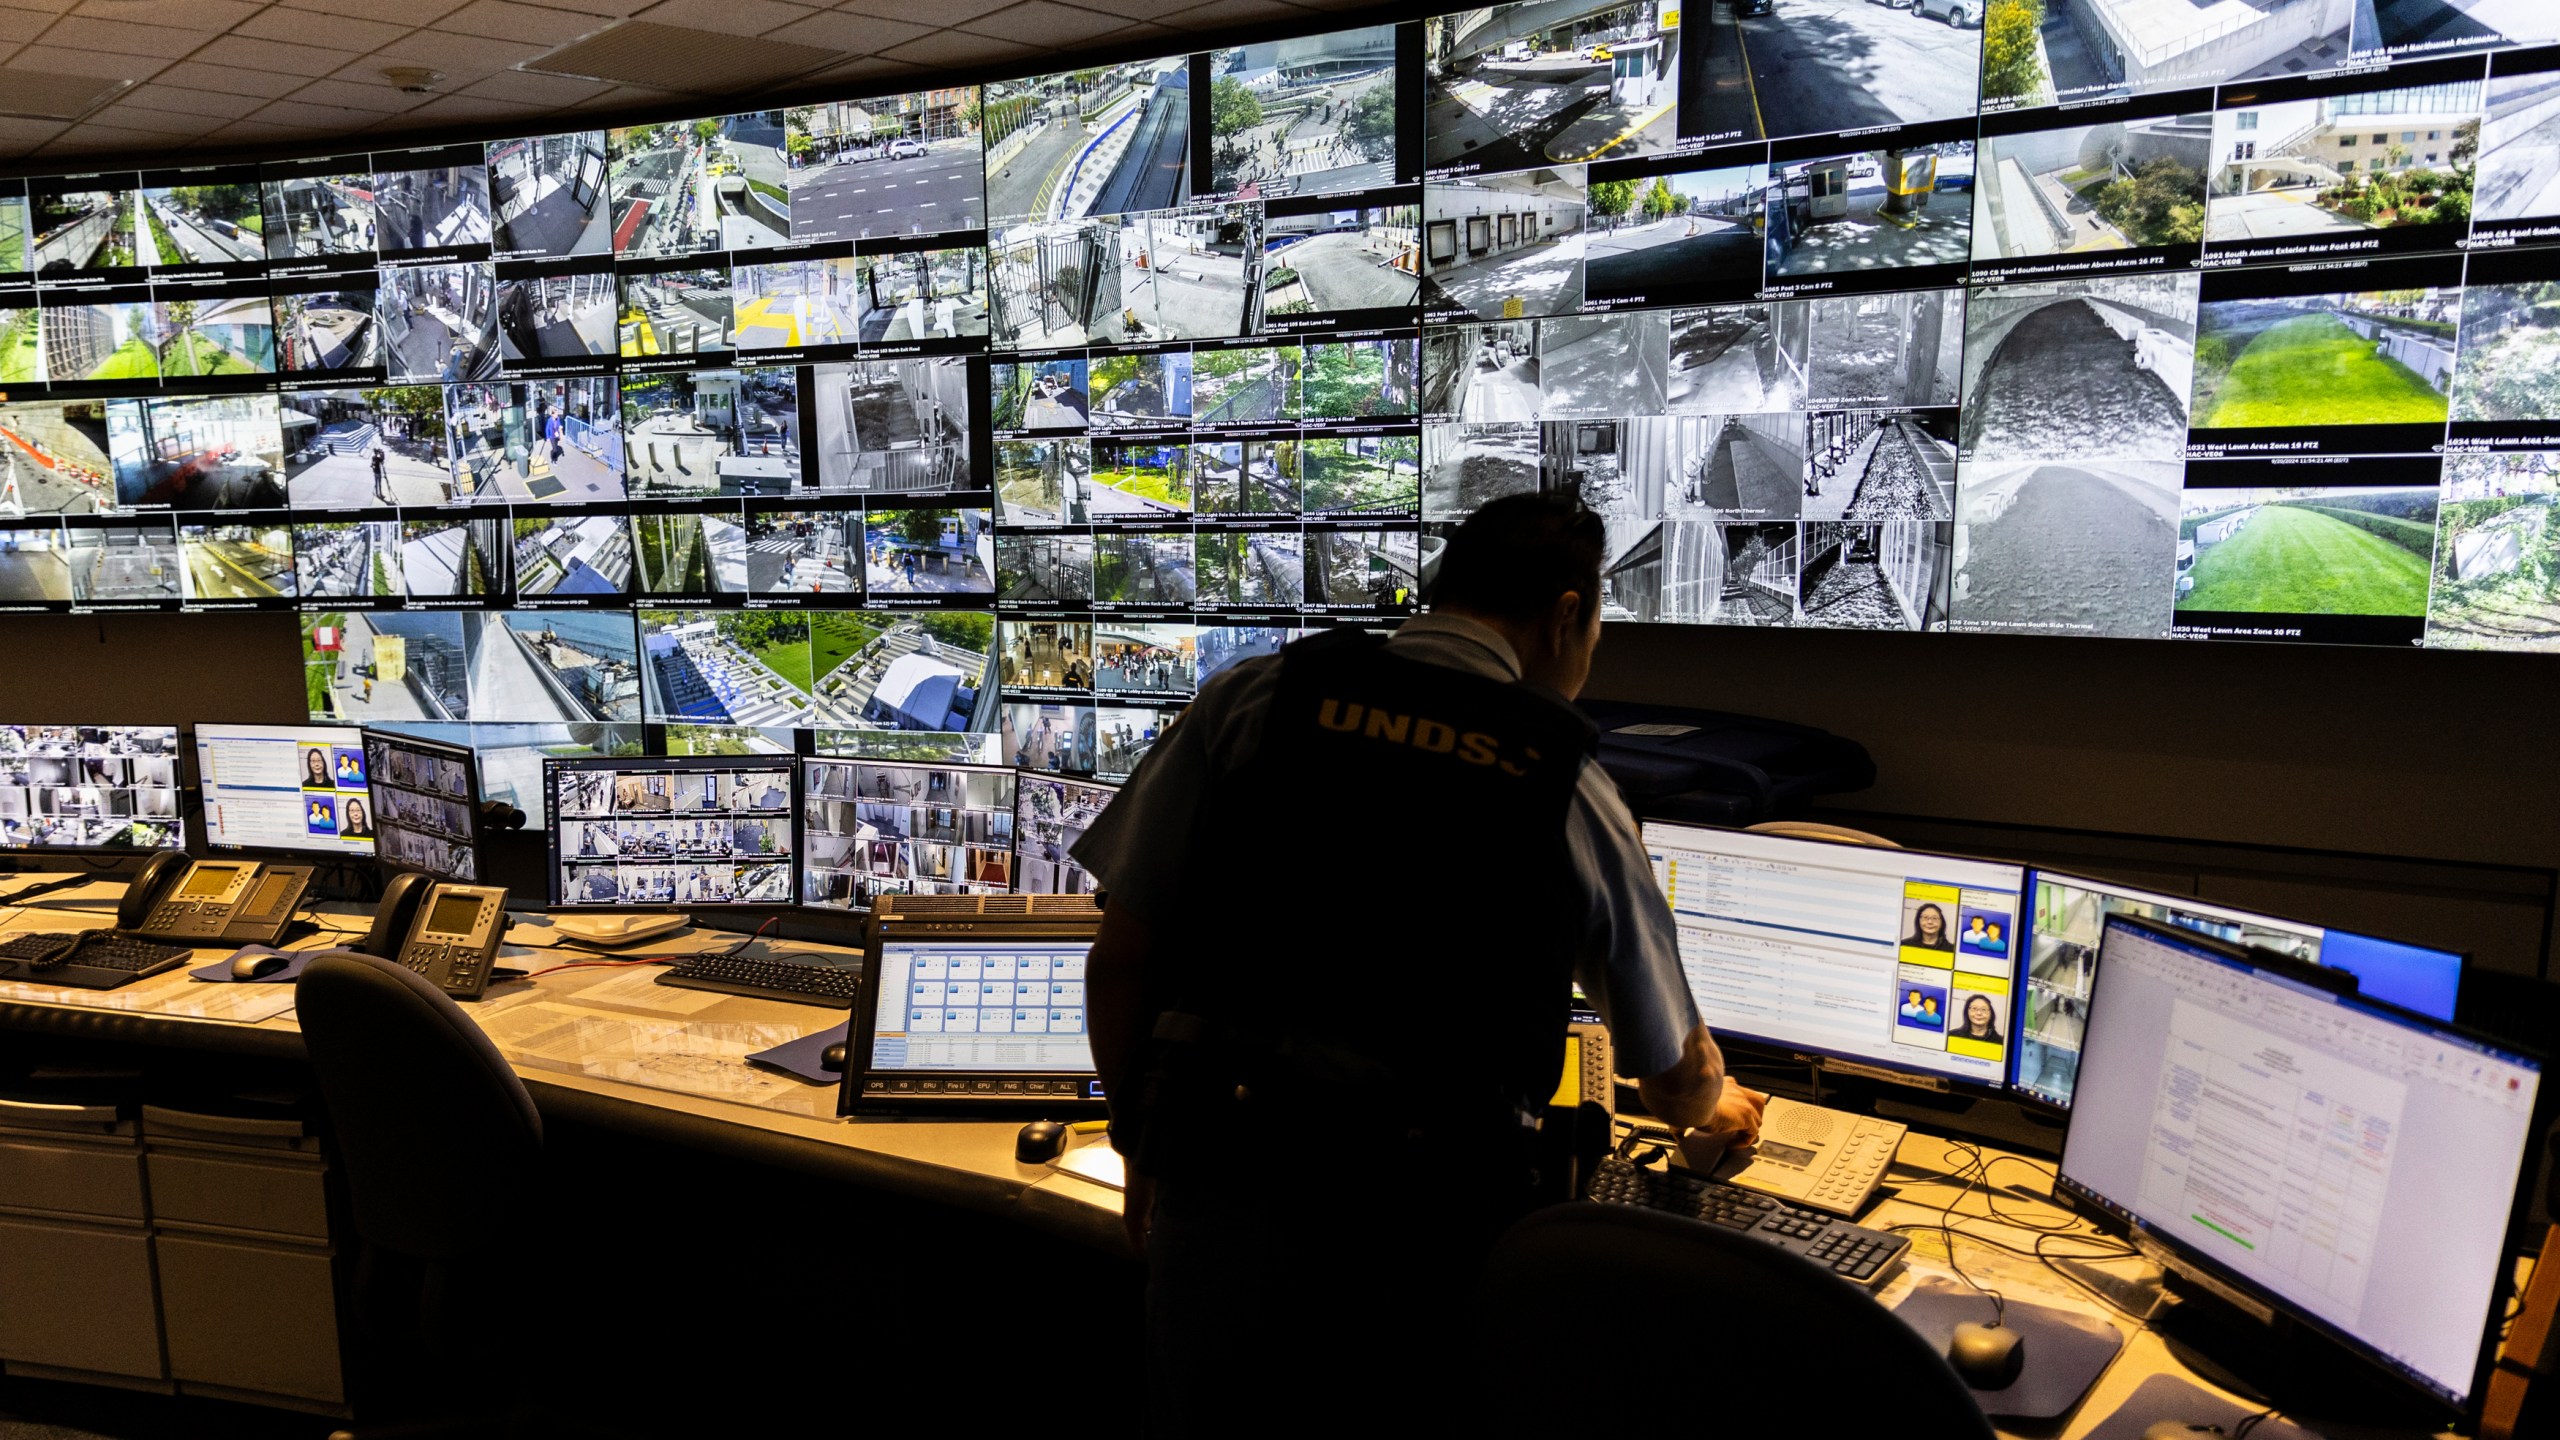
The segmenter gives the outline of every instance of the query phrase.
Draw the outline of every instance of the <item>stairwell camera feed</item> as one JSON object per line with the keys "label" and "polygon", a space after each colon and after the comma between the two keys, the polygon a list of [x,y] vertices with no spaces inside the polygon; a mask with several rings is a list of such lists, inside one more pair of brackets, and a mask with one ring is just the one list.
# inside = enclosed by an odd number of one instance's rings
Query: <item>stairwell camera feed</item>
{"label": "stairwell camera feed", "polygon": [[787,905],[795,902],[793,778],[789,762],[740,760],[550,760],[545,765],[551,800],[548,830],[553,873],[552,904],[585,907]]}
{"label": "stairwell camera feed", "polygon": [[0,725],[0,849],[83,850],[181,849],[185,842],[177,769],[178,733],[175,727],[120,726]]}
{"label": "stairwell camera feed", "polygon": [[868,909],[881,894],[1004,894],[1014,889],[1016,776],[1009,770],[808,760],[802,762],[803,904],[825,908]]}

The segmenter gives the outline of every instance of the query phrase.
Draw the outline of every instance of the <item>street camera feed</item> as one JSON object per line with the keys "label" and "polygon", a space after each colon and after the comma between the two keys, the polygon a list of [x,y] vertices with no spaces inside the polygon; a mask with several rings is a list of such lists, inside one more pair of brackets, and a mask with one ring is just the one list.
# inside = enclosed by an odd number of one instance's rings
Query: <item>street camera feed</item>
{"label": "street camera feed", "polygon": [[614,130],[607,133],[607,162],[610,175],[614,254],[619,256],[650,257],[751,249],[790,242],[791,233],[784,115],[776,110]]}
{"label": "street camera feed", "polygon": [[789,235],[796,242],[856,240],[974,230],[987,225],[985,176],[993,167],[981,155],[981,112],[995,119],[994,86],[983,104],[977,86],[956,86],[908,94],[796,107],[784,112],[784,167],[777,183],[788,192]]}
{"label": "street camera feed", "polygon": [[178,731],[172,726],[0,725],[0,849],[181,849],[185,843],[177,765]]}
{"label": "street camera feed", "polygon": [[142,264],[160,267],[224,265],[261,262],[266,256],[260,188],[253,176],[244,174],[236,178],[141,189],[140,206],[148,239]]}
{"label": "street camera feed", "polygon": [[1397,26],[1381,25],[1213,51],[1209,57],[1210,191],[1220,194],[1330,194],[1380,188],[1411,177],[1398,175]]}
{"label": "street camera feed", "polygon": [[882,894],[969,894],[1010,892],[1014,879],[1016,776],[1012,770],[814,760],[803,762],[801,903],[824,908],[867,909]]}
{"label": "street camera feed", "polygon": [[992,234],[1031,230],[1078,219],[1168,208],[1190,198],[1193,103],[1189,57],[1175,56],[988,84],[984,89],[985,224]]}
{"label": "street camera feed", "polygon": [[[730,270],[722,265],[661,268],[643,274],[625,273],[620,278],[618,353],[625,359],[655,359],[716,354],[733,348],[733,308]],[[610,286],[614,277],[597,275],[567,278],[602,280]]]}
{"label": "street camera feed", "polygon": [[[77,274],[116,271],[156,263],[146,257],[137,222],[139,192],[131,187],[136,177],[128,173],[67,180],[30,187],[31,269],[40,277],[63,277]],[[125,188],[110,188],[123,181]]]}
{"label": "street camera feed", "polygon": [[1585,302],[1594,306],[1611,301],[1666,303],[1689,299],[1737,298],[1756,292],[1760,275],[1763,211],[1770,180],[1766,165],[1747,165],[1665,172],[1648,179],[1593,179],[1588,188],[1591,233],[1586,243]]}
{"label": "street camera feed", "polygon": [[281,511],[241,524],[201,524],[182,521],[178,527],[181,560],[182,597],[194,608],[228,608],[296,598],[296,579],[290,527]]}
{"label": "street camera feed", "polygon": [[720,765],[635,762],[628,768],[554,762],[550,822],[558,904],[581,906],[789,905],[795,899],[791,768],[743,759]]}

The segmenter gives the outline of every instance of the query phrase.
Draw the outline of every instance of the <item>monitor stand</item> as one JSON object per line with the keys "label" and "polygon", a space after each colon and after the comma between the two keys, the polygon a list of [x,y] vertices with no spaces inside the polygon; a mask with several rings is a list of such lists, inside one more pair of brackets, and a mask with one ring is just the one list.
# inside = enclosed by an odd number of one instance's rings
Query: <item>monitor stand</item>
{"label": "monitor stand", "polygon": [[2178,1302],[2155,1311],[2149,1324],[2173,1356],[2200,1377],[2225,1390],[2294,1418],[2352,1419],[2359,1424],[2432,1433],[2450,1420],[2451,1410],[2390,1379],[2334,1341],[2279,1314],[2266,1322],[2172,1270],[2166,1287]]}

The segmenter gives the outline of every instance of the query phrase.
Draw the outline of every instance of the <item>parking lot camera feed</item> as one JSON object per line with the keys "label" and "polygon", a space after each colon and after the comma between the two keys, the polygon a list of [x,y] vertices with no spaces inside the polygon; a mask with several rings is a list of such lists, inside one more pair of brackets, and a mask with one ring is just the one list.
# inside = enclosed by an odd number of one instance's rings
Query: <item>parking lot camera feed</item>
{"label": "parking lot camera feed", "polygon": [[1970,255],[1975,159],[1974,142],[1958,141],[1900,150],[1862,153],[1775,166],[1768,186],[1764,219],[1767,273],[1772,283],[1794,278],[1960,263]]}
{"label": "parking lot camera feed", "polygon": [[607,135],[614,250],[617,255],[651,256],[746,250],[788,242],[791,234],[785,122],[781,111],[760,112],[614,130]]}

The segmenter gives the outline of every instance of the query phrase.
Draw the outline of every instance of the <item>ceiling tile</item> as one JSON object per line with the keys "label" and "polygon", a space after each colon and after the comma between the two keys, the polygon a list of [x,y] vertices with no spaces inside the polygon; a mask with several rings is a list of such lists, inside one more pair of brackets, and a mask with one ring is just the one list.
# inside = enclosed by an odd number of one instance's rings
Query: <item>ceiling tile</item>
{"label": "ceiling tile", "polygon": [[221,139],[245,143],[298,139],[318,134],[314,127],[305,125],[272,123],[253,117],[230,122],[214,134]]}
{"label": "ceiling tile", "polygon": [[1165,23],[1180,29],[1198,32],[1292,18],[1306,19],[1308,13],[1299,7],[1276,0],[1211,0],[1211,2],[1163,18]]}
{"label": "ceiling tile", "polygon": [[0,44],[22,43],[33,39],[57,18],[41,12],[9,8],[0,8]]}
{"label": "ceiling tile", "polygon": [[604,82],[519,72],[503,72],[456,91],[460,95],[484,99],[492,99],[530,106],[568,105],[591,99],[612,87]]}
{"label": "ceiling tile", "polygon": [[120,22],[127,21],[214,33],[225,31],[245,21],[264,7],[263,0],[84,0],[76,6],[75,14]]}
{"label": "ceiling tile", "polygon": [[100,54],[92,51],[38,44],[24,47],[8,60],[7,68],[106,78],[139,80],[148,78],[166,65],[167,61],[150,57]]}
{"label": "ceiling tile", "polygon": [[249,117],[264,123],[293,125],[326,133],[349,133],[379,121],[381,112],[314,103],[301,99],[298,91],[296,96],[272,102]]}
{"label": "ceiling tile", "polygon": [[813,14],[813,7],[774,0],[663,0],[638,17],[652,22],[739,35],[760,36]]}
{"label": "ceiling tile", "polygon": [[61,17],[44,36],[45,45],[85,49],[111,54],[149,56],[168,59],[183,58],[208,42],[204,32],[122,21],[112,21],[84,14]]}
{"label": "ceiling tile", "polygon": [[1072,46],[1125,26],[1126,18],[1056,3],[1052,0],[1026,0],[1022,3],[966,23],[963,28],[976,33],[1048,47]]}
{"label": "ceiling tile", "polygon": [[764,38],[823,47],[865,56],[932,32],[930,27],[897,20],[832,11],[815,14],[770,32]]}
{"label": "ceiling tile", "polygon": [[878,56],[866,56],[815,73],[803,79],[803,83],[814,85],[840,85],[863,84],[893,80],[922,73],[924,67]]}
{"label": "ceiling tile", "polygon": [[1107,36],[1102,43],[1116,49],[1126,46],[1160,46],[1166,54],[1178,53],[1197,39],[1194,34],[1155,23],[1139,23],[1130,25]]}
{"label": "ceiling tile", "polygon": [[354,59],[356,52],[227,34],[208,43],[191,58],[203,62],[307,78],[328,73]]}
{"label": "ceiling tile", "polygon": [[283,8],[307,11],[319,10],[326,13],[406,26],[427,24],[464,4],[468,0],[300,0]]}
{"label": "ceiling tile", "polygon": [[898,46],[885,53],[891,58],[931,67],[962,69],[996,65],[1031,57],[1043,53],[1031,46],[956,30],[944,30]]}
{"label": "ceiling tile", "polygon": [[1012,0],[931,0],[929,13],[922,12],[916,0],[837,0],[835,8],[848,12],[912,21],[923,20],[942,25],[957,25],[975,17],[1004,7]]}
{"label": "ceiling tile", "polygon": [[333,78],[314,82],[293,93],[291,98],[315,104],[329,105],[369,112],[375,115],[395,113],[413,109],[430,97],[403,92],[388,84],[368,84]]}
{"label": "ceiling tile", "polygon": [[[1086,7],[1119,15],[1136,20],[1154,20],[1193,6],[1198,0],[1078,0]],[[1373,3],[1373,0],[1361,0],[1361,3]]]}
{"label": "ceiling tile", "polygon": [[139,109],[123,102],[102,109],[80,123],[114,126],[158,134],[193,136],[208,133],[228,123],[232,117],[206,114],[188,114],[163,110]]}
{"label": "ceiling tile", "polygon": [[118,102],[119,108],[158,110],[225,118],[240,118],[254,111],[267,102],[267,97],[224,90],[209,90],[184,87],[155,80],[137,87]]}
{"label": "ceiling tile", "polygon": [[549,47],[566,42],[599,28],[603,22],[598,16],[511,3],[507,0],[475,0],[436,22],[436,28],[447,32],[517,41]]}
{"label": "ceiling tile", "polygon": [[69,127],[37,152],[43,154],[146,154],[155,149],[169,149],[169,137],[160,133],[85,121]]}
{"label": "ceiling tile", "polygon": [[430,122],[506,121],[539,117],[539,107],[517,104],[490,97],[447,95],[434,97],[414,110],[397,118],[396,122],[404,127],[420,126]]}
{"label": "ceiling tile", "polygon": [[655,0],[544,0],[547,7],[575,11],[603,18],[627,18],[649,7]]}
{"label": "ceiling tile", "polygon": [[[506,43],[424,29],[390,44],[347,69],[361,71],[362,80],[379,81],[381,67],[394,64],[421,64],[445,72],[448,76],[475,79],[533,58],[550,47],[538,44]],[[335,73],[349,79],[346,69]]]}
{"label": "ceiling tile", "polygon": [[[677,92],[662,91],[631,85],[616,85],[587,100],[579,102],[570,108],[581,111],[606,111],[629,112],[665,106],[688,98]],[[694,103],[700,103],[698,97],[694,97]]]}
{"label": "ceiling tile", "polygon": [[59,122],[8,117],[0,117],[0,152],[19,151],[38,145],[51,138],[65,127]]}
{"label": "ceiling tile", "polygon": [[271,8],[236,28],[233,33],[256,38],[332,47],[356,53],[368,52],[408,34],[416,27],[306,10]]}
{"label": "ceiling tile", "polygon": [[153,79],[193,88],[272,98],[289,93],[304,83],[303,77],[263,70],[253,70],[189,60],[170,67]]}

